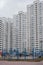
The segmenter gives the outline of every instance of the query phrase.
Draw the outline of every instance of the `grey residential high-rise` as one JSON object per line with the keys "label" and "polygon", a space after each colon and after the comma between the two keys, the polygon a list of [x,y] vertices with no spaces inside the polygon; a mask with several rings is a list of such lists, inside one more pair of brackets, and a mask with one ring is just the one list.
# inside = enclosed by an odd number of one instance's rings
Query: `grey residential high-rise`
{"label": "grey residential high-rise", "polygon": [[12,41],[11,43],[12,40],[12,37],[11,32],[12,28],[11,30],[12,22],[11,23],[12,19],[3,17],[0,17],[0,52],[1,54],[3,50],[4,52],[4,50],[8,52],[9,52],[10,49],[12,45]]}
{"label": "grey residential high-rise", "polygon": [[0,54],[2,52],[3,40],[3,22],[0,17]]}
{"label": "grey residential high-rise", "polygon": [[28,34],[28,39],[29,49],[31,52],[34,47],[35,51],[38,51],[43,50],[43,0],[41,3],[39,0],[35,0],[32,4],[28,5],[27,6],[27,20],[28,30],[26,31],[30,32]]}
{"label": "grey residential high-rise", "polygon": [[15,28],[15,36],[16,34],[15,41],[16,39],[15,43],[17,44],[15,44],[16,48],[18,48],[21,53],[26,47],[27,49],[26,44],[26,13],[25,13],[21,11],[19,11],[17,15],[14,16]]}

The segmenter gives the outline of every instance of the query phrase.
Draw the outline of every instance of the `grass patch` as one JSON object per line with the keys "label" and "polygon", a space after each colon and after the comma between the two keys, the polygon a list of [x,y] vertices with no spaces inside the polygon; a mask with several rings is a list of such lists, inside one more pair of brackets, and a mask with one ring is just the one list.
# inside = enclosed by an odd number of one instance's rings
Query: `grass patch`
{"label": "grass patch", "polygon": [[6,61],[21,61],[32,62],[39,62],[43,60],[43,56],[42,58],[32,59],[9,59]]}
{"label": "grass patch", "polygon": [[32,62],[38,62],[43,61],[43,57],[35,59],[0,59],[0,61],[21,61]]}

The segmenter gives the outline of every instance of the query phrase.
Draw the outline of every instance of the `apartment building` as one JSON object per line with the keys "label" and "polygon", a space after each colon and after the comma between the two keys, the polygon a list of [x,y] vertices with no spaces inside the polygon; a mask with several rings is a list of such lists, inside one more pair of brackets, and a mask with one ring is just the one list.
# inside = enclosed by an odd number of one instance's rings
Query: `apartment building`
{"label": "apartment building", "polygon": [[16,39],[15,44],[16,42],[15,46],[17,50],[17,47],[20,52],[22,52],[26,47],[27,49],[26,44],[26,14],[24,12],[20,11],[19,11],[17,15],[14,16],[15,28],[15,33],[14,37],[16,34],[15,41]]}
{"label": "apartment building", "polygon": [[29,50],[32,51],[34,47],[35,51],[38,51],[43,50],[43,2],[38,1],[40,0],[35,0],[32,4],[28,5],[27,6],[27,18],[28,30],[26,31],[30,32],[28,34],[28,38]]}

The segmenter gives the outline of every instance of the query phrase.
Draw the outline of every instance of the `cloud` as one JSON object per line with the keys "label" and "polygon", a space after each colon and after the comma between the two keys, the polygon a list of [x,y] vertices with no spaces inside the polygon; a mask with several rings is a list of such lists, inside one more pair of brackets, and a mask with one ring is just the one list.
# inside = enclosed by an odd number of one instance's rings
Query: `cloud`
{"label": "cloud", "polygon": [[1,9],[5,6],[6,2],[6,0],[0,0],[0,9]]}
{"label": "cloud", "polygon": [[27,5],[32,3],[34,0],[0,0],[0,16],[11,17],[15,14],[19,13],[17,12],[20,11],[24,11],[25,12],[26,11],[26,7]]}

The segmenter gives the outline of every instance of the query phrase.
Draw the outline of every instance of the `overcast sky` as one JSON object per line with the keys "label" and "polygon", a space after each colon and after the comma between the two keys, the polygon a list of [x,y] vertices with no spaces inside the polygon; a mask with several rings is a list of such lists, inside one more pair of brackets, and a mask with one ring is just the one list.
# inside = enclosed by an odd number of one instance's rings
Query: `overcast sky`
{"label": "overcast sky", "polygon": [[26,9],[26,5],[30,4],[35,0],[0,0],[0,17],[12,17],[13,15],[18,13],[18,11],[24,11],[25,13]]}

